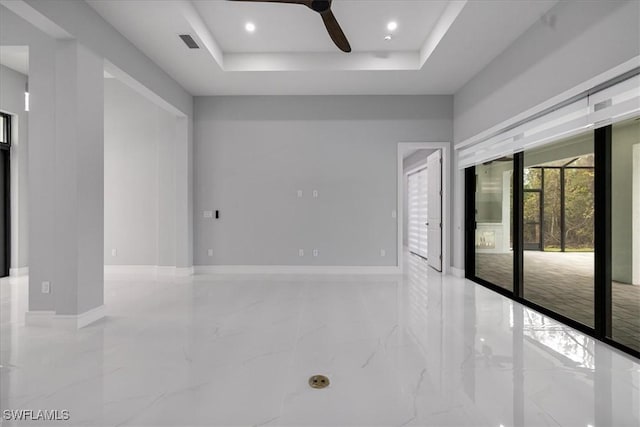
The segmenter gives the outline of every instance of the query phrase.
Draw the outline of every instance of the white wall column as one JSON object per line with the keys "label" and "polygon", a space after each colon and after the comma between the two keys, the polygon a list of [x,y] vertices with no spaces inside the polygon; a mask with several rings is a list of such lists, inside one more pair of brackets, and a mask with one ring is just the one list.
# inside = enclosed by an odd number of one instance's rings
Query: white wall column
{"label": "white wall column", "polygon": [[192,130],[191,121],[186,117],[179,117],[176,119],[175,180],[176,195],[175,238],[175,266],[178,268],[191,268],[193,265],[193,172],[193,144],[191,136]]}
{"label": "white wall column", "polygon": [[103,270],[104,208],[104,142],[103,119],[104,114],[103,59],[74,40],[57,41],[56,53],[55,104],[55,156],[49,160],[55,162],[54,175],[34,174],[43,187],[47,187],[53,196],[55,241],[53,250],[49,255],[54,267],[51,289],[54,300],[54,308],[57,315],[78,315],[103,305],[104,274]]}
{"label": "white wall column", "polygon": [[28,237],[29,257],[29,311],[55,310],[53,295],[41,293],[41,282],[52,281],[56,264],[55,225],[54,215],[55,185],[55,143],[56,124],[55,119],[55,67],[56,61],[55,42],[43,38],[39,43],[31,41],[29,48],[29,77],[30,107],[28,123],[29,140],[28,145],[28,215],[29,233]]}

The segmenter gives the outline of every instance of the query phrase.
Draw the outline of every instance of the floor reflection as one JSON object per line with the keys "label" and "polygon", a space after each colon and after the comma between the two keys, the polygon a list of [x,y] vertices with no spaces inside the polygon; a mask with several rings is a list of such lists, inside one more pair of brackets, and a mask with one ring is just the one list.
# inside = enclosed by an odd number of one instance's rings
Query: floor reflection
{"label": "floor reflection", "polygon": [[[640,424],[640,364],[631,358],[472,282],[437,273],[420,258],[408,257],[404,276],[318,275],[231,275],[195,276],[187,279],[147,277],[107,279],[105,290],[108,320],[77,331],[59,331],[41,327],[26,327],[13,317],[23,295],[21,289],[2,287],[2,334],[0,338],[0,404],[3,409],[71,409],[72,418],[67,425],[143,425],[166,426],[201,425],[312,425],[335,426],[359,425],[518,426],[562,425],[579,426],[636,426]],[[306,378],[318,372],[329,376],[332,386],[322,391],[309,388]]]}

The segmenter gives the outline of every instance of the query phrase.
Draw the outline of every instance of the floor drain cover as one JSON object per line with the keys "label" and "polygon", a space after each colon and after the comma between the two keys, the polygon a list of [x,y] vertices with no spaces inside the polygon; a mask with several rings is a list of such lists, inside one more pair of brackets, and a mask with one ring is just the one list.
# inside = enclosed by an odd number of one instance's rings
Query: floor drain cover
{"label": "floor drain cover", "polygon": [[322,375],[315,375],[309,378],[309,383],[310,387],[318,389],[326,388],[330,383],[329,379],[326,376]]}

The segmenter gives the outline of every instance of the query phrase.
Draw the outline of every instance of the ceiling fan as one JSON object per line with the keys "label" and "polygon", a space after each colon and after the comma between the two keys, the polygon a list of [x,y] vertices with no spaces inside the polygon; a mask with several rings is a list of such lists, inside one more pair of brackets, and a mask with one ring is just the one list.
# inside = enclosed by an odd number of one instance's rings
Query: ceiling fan
{"label": "ceiling fan", "polygon": [[330,37],[339,49],[345,52],[351,52],[351,47],[345,35],[331,10],[331,6],[332,0],[229,0],[233,1],[260,2],[275,3],[283,3],[303,5],[316,12],[319,13],[327,30]]}

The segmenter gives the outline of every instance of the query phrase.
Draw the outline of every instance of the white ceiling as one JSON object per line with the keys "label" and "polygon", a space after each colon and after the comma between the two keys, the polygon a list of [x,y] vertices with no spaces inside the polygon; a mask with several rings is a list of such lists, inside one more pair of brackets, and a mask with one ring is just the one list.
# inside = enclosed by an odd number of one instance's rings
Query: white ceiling
{"label": "white ceiling", "polygon": [[[283,52],[335,52],[336,48],[330,39],[319,15],[305,6],[288,4],[195,0],[193,3],[224,52],[262,53]],[[405,51],[418,51],[447,5],[447,1],[426,1],[404,0],[387,1],[373,0],[343,1],[337,0],[332,4],[332,10],[349,40],[354,51],[362,52]],[[384,36],[389,33],[385,27],[390,20],[399,23],[391,41],[385,41]],[[250,21],[256,25],[256,30],[252,35],[243,30],[245,23]]]}
{"label": "white ceiling", "polygon": [[28,46],[0,46],[0,64],[5,66],[24,75],[28,75],[28,63],[29,61]]}
{"label": "white ceiling", "polygon": [[[397,0],[334,0],[332,9],[351,43],[353,53],[342,53],[332,44],[317,13],[299,5],[230,2],[223,0],[130,0],[126,1],[86,0],[90,5],[119,31],[193,95],[388,94],[453,94],[533,24],[545,15],[558,0],[473,0],[465,1]],[[189,50],[176,35],[190,33],[202,48]],[[399,24],[391,42],[384,41],[386,23],[393,19]],[[256,24],[256,31],[250,35],[243,29],[247,20]]]}

